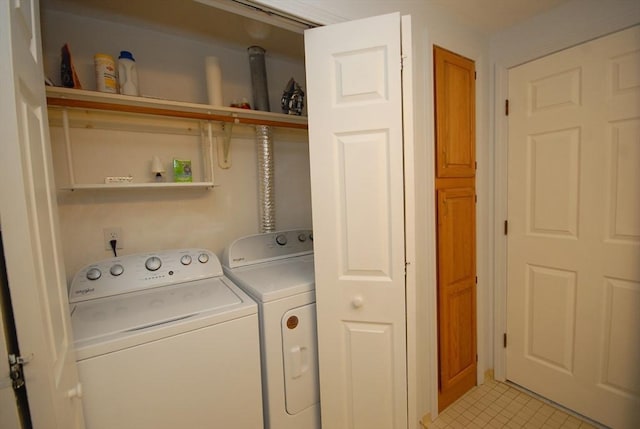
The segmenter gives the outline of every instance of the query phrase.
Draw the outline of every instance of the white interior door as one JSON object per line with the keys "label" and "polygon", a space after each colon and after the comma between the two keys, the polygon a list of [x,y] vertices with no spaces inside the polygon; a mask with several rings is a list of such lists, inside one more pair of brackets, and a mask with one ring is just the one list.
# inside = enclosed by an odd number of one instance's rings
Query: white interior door
{"label": "white interior door", "polygon": [[403,150],[400,14],[382,16],[317,28],[305,32],[306,63],[309,106],[309,129],[319,351],[322,426],[328,428],[389,429],[407,427],[407,391],[406,358]]}
{"label": "white interior door", "polygon": [[0,145],[0,216],[2,223],[7,272],[21,354],[29,360],[24,369],[32,421],[35,428],[83,428],[81,404],[77,397],[80,393],[74,356],[67,300],[67,292],[58,227],[56,195],[53,181],[46,102],[45,98],[39,20],[38,0],[0,1],[0,79],[0,118],[2,125],[2,141]]}
{"label": "white interior door", "polygon": [[640,242],[640,26],[632,28],[512,69],[509,73],[508,221],[507,378],[591,418],[615,428],[640,428]]}

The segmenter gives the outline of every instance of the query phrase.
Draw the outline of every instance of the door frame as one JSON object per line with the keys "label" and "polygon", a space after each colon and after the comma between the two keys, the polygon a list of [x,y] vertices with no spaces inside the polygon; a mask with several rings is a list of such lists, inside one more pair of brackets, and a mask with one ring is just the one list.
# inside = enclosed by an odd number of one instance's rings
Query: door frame
{"label": "door frame", "polygon": [[[0,427],[11,429],[22,429],[23,425],[20,419],[20,412],[18,406],[17,394],[12,387],[9,381],[9,363],[8,359],[9,353],[9,344],[5,331],[8,327],[4,324],[3,313],[5,309],[4,305],[0,302]],[[4,262],[0,259],[0,283],[5,283],[8,287],[8,280],[5,275],[3,266]],[[0,258],[3,258],[3,252],[2,243],[0,239]],[[0,223],[0,235],[2,232],[2,228]],[[5,287],[1,284],[0,287]],[[3,300],[0,296],[0,301]]]}
{"label": "door frame", "polygon": [[494,100],[494,155],[494,214],[493,218],[494,244],[494,329],[493,334],[494,356],[494,379],[501,381],[506,381],[506,351],[503,345],[503,335],[506,331],[507,309],[506,303],[507,271],[507,237],[504,233],[504,222],[507,218],[507,205],[508,199],[507,188],[508,166],[507,162],[508,132],[508,118],[505,113],[505,101],[508,97],[508,67],[498,64],[494,68],[495,77]]}
{"label": "door frame", "polygon": [[[622,30],[640,24],[639,17],[623,8],[617,10],[609,11],[610,15],[603,14],[593,17],[594,22],[590,22],[579,29],[580,34],[565,34],[558,32],[551,36],[554,40],[547,41],[546,45],[527,46],[527,32],[519,33],[521,40],[514,40],[514,45],[518,45],[517,52],[507,52],[504,59],[492,59],[494,78],[492,82],[493,106],[491,114],[493,115],[494,167],[493,184],[494,197],[493,212],[493,265],[494,289],[493,299],[494,321],[493,333],[494,379],[506,382],[506,351],[503,345],[503,334],[507,332],[507,237],[504,233],[504,221],[507,220],[508,200],[507,188],[508,184],[508,118],[505,114],[505,102],[508,98],[509,76],[509,69]],[[528,52],[523,58],[522,52]]]}

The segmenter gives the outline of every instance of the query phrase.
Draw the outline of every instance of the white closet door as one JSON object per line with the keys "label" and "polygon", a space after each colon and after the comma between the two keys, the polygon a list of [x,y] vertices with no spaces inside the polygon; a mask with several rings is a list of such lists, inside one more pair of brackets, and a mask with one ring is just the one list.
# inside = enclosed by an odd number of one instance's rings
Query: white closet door
{"label": "white closet door", "polygon": [[8,279],[21,355],[32,359],[24,368],[32,420],[35,428],[75,429],[84,427],[68,307],[66,282],[58,224],[56,194],[53,178],[42,62],[38,0],[16,0],[0,2],[0,49],[2,85],[0,89],[0,117],[2,121],[2,141],[0,145],[0,208]]}
{"label": "white closet door", "polygon": [[306,61],[309,109],[309,128],[319,350],[322,424],[326,428],[387,429],[407,427],[407,406],[403,156],[403,133],[401,63],[401,18],[398,13],[308,30],[305,34]]}
{"label": "white closet door", "polygon": [[640,427],[640,215],[640,26],[602,38],[515,68],[509,72],[510,115],[509,120],[508,247],[507,378],[591,418],[618,429]]}

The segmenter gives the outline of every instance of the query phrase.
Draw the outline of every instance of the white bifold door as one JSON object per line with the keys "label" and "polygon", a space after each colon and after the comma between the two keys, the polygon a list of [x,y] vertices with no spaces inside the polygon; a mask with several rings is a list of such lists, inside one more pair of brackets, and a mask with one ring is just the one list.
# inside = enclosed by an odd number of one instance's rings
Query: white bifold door
{"label": "white bifold door", "polygon": [[640,428],[640,26],[631,28],[512,69],[509,73],[509,95],[510,101],[508,163],[508,247],[507,378],[542,395],[606,425],[620,429]]}
{"label": "white bifold door", "polygon": [[[0,211],[8,280],[20,352],[25,360],[24,373],[33,428],[79,429],[84,427],[81,404],[82,390],[78,380],[70,321],[66,283],[58,223],[56,193],[53,178],[47,110],[45,96],[40,33],[39,4],[37,0],[0,1],[0,75],[2,82],[0,89],[0,118],[2,122],[2,140],[0,144]],[[8,409],[8,404],[2,403],[0,409]]]}
{"label": "white bifold door", "polygon": [[312,197],[319,351],[322,426],[326,428],[389,429],[407,428],[407,406],[403,146],[401,17],[398,13],[305,31]]}

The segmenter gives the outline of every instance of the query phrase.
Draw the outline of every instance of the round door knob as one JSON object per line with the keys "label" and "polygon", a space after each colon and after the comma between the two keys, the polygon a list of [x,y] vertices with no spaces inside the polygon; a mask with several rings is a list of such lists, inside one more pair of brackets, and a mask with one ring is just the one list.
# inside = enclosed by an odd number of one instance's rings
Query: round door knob
{"label": "round door knob", "polygon": [[209,255],[205,253],[201,253],[198,257],[198,261],[201,263],[207,263],[209,260]]}
{"label": "round door knob", "polygon": [[162,264],[161,259],[155,256],[151,256],[153,257],[148,258],[145,263],[145,267],[150,271],[155,271],[159,269]]}
{"label": "round door knob", "polygon": [[82,394],[83,394],[82,390],[82,386],[79,382],[75,387],[72,388],[67,391],[66,396],[69,398],[82,398]]}
{"label": "round door knob", "polygon": [[110,269],[110,271],[111,275],[116,276],[117,276],[121,275],[124,271],[124,269],[122,265],[120,264],[114,264]]}
{"label": "round door knob", "polygon": [[192,257],[189,255],[183,255],[180,260],[180,261],[182,265],[187,265],[191,264],[192,260]]}
{"label": "round door knob", "polygon": [[352,306],[355,308],[360,308],[363,306],[364,302],[364,300],[362,296],[357,296],[352,299]]}
{"label": "round door knob", "polygon": [[99,279],[101,276],[101,271],[97,268],[93,267],[95,268],[90,268],[87,272],[86,276],[88,280],[92,280],[91,281]]}

